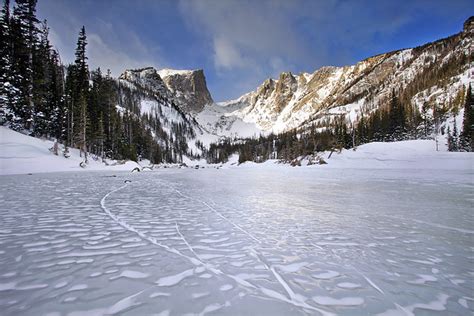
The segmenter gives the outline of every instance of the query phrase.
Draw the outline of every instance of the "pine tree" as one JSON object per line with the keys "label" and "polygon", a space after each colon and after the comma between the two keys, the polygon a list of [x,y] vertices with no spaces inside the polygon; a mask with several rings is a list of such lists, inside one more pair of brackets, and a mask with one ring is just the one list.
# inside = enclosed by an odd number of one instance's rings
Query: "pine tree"
{"label": "pine tree", "polygon": [[52,50],[50,55],[49,62],[51,71],[50,76],[50,80],[48,85],[49,97],[48,101],[51,111],[50,127],[49,129],[52,136],[61,141],[67,141],[67,130],[66,126],[67,120],[67,110],[65,106],[64,83],[64,74],[63,67],[60,62],[59,55],[56,51]]}
{"label": "pine tree", "polygon": [[87,153],[88,151],[87,144],[87,140],[86,136],[88,124],[87,107],[87,101],[82,93],[77,101],[77,105],[80,110],[78,123],[79,121],[76,137],[76,144],[78,144],[80,151],[80,156],[84,155],[84,162],[88,164],[88,157]]}
{"label": "pine tree", "polygon": [[73,76],[72,81],[72,116],[71,120],[73,125],[72,128],[74,144],[78,145],[81,151],[81,157],[84,153],[85,162],[87,163],[87,131],[89,122],[88,111],[89,81],[89,72],[87,63],[86,48],[87,42],[85,28],[83,25],[79,34],[75,55],[76,56],[75,63],[72,69],[71,75]]}
{"label": "pine tree", "polygon": [[19,89],[19,100],[14,100],[13,109],[21,124],[27,129],[31,129],[34,125],[34,119],[33,114],[35,110],[33,100],[33,58],[34,50],[37,44],[37,35],[38,31],[37,26],[38,21],[36,17],[36,0],[16,0],[16,6],[14,9],[11,27],[12,32],[11,35],[13,48],[12,53],[12,67],[15,72],[12,76],[14,86]]}
{"label": "pine tree", "polygon": [[5,0],[1,13],[0,24],[0,124],[5,123],[8,119],[9,110],[11,101],[11,85],[10,81],[11,61],[11,49],[10,26],[10,4],[9,0]]}
{"label": "pine tree", "polygon": [[458,134],[457,129],[456,116],[454,116],[453,119],[453,129],[452,134],[449,126],[448,127],[447,133],[448,135],[448,151],[452,151],[454,152],[459,151],[459,147]]}
{"label": "pine tree", "polygon": [[404,138],[406,132],[405,119],[405,111],[404,107],[401,103],[399,98],[396,95],[393,90],[390,105],[388,121],[389,119],[389,125],[388,129],[389,139],[393,141],[400,140]]}
{"label": "pine tree", "polygon": [[73,147],[74,145],[75,125],[74,127],[75,119],[74,115],[75,109],[75,76],[75,65],[68,65],[66,72],[67,72],[64,87],[64,99],[66,115],[66,147]]}
{"label": "pine tree", "polygon": [[89,89],[89,72],[87,62],[86,50],[87,42],[85,27],[83,26],[80,30],[75,53],[75,69],[77,96],[81,93],[87,94]]}
{"label": "pine tree", "polygon": [[456,151],[455,148],[455,142],[453,136],[452,136],[450,127],[448,125],[447,134],[447,141],[448,151]]}
{"label": "pine tree", "polygon": [[470,83],[466,93],[464,105],[463,124],[462,131],[460,137],[461,149],[467,151],[474,151],[474,134],[473,136],[474,130],[474,99],[472,93],[472,88]]}
{"label": "pine tree", "polygon": [[34,121],[33,131],[34,135],[43,136],[48,136],[52,133],[50,129],[51,125],[52,108],[51,97],[50,83],[52,80],[52,66],[50,60],[51,50],[51,46],[48,39],[49,31],[46,21],[43,21],[42,28],[39,33],[40,39],[35,48],[33,54],[33,92],[32,96],[35,107],[33,114],[33,123]]}

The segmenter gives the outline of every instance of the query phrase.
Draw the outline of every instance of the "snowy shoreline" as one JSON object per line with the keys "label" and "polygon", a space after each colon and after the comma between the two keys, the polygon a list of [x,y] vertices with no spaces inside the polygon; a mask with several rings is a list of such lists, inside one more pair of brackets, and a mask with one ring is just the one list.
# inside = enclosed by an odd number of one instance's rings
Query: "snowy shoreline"
{"label": "snowy shoreline", "polygon": [[[388,143],[370,143],[360,146],[355,150],[351,149],[332,153],[326,152],[318,154],[328,164],[322,165],[308,165],[309,161],[306,157],[301,159],[301,166],[313,169],[392,169],[473,170],[474,154],[469,152],[447,152],[445,148],[441,146],[441,151],[435,151],[435,140],[413,140]],[[66,158],[52,154],[49,149],[53,146],[53,142],[32,137],[16,132],[5,127],[0,127],[0,146],[2,150],[0,154],[0,175],[80,171],[131,171],[137,168],[141,169],[150,163],[144,160],[141,164],[131,161],[122,162],[110,161],[108,166],[102,162],[89,159],[89,163],[84,169],[79,165],[83,160],[79,155],[78,149],[70,149],[71,156]],[[238,155],[233,155],[227,163],[211,165],[202,160],[200,161],[185,160],[186,166],[193,168],[220,168],[224,169],[235,168],[297,168],[276,160],[269,160],[263,163],[247,162],[238,166]],[[156,165],[154,169],[180,167],[179,164]]]}

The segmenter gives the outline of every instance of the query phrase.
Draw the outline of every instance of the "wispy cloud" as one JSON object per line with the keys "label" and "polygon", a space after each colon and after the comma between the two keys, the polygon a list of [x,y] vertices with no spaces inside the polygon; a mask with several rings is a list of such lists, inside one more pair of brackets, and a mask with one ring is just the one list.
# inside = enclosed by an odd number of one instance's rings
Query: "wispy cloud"
{"label": "wispy cloud", "polygon": [[88,45],[88,57],[93,68],[98,67],[110,69],[113,75],[117,76],[123,72],[127,68],[138,68],[148,66],[157,66],[149,55],[146,59],[146,52],[138,56],[134,54],[132,56],[119,49],[115,49],[103,40],[101,36],[97,34],[89,34],[88,37],[89,44]]}
{"label": "wispy cloud", "polygon": [[246,0],[238,1],[232,0],[228,1],[180,1],[180,9],[186,20],[193,30],[212,43],[214,63],[216,67],[221,69],[250,68],[259,65],[269,65],[269,57],[278,57],[281,61],[297,58],[309,58],[308,51],[302,37],[297,33],[292,25],[292,19],[288,19],[288,12],[282,9],[287,6],[287,1],[250,1]]}
{"label": "wispy cloud", "polygon": [[145,66],[188,68],[204,68],[211,91],[216,100],[236,97],[255,88],[268,77],[277,77],[281,71],[311,72],[325,65],[347,65],[372,55],[396,49],[418,45],[459,31],[462,23],[474,9],[473,0],[412,0],[408,1],[338,0],[182,0],[175,1],[161,0],[113,0],[42,0],[38,2],[38,16],[47,18],[51,27],[50,40],[59,50],[64,62],[73,62],[78,32],[84,24],[89,38],[88,52],[91,69],[99,66],[104,70],[108,67],[118,76],[124,69]]}
{"label": "wispy cloud", "polygon": [[86,49],[90,68],[93,69],[99,67],[103,70],[110,69],[114,76],[119,76],[126,68],[136,68],[148,66],[153,66],[158,67],[163,63],[164,59],[160,54],[160,48],[156,45],[145,44],[137,33],[130,29],[126,22],[116,18],[112,21],[103,20],[100,16],[83,16],[80,11],[64,2],[56,1],[43,1],[39,7],[41,12],[46,12],[50,26],[50,40],[53,46],[60,52],[63,62],[70,63],[74,61],[74,52],[78,34],[81,27],[85,24],[88,44]]}
{"label": "wispy cloud", "polygon": [[238,87],[255,86],[270,76],[276,77],[282,71],[304,71],[311,72],[324,65],[341,65],[354,63],[358,59],[397,48],[398,42],[393,40],[409,25],[417,25],[406,37],[417,32],[426,33],[426,29],[419,30],[420,21],[446,18],[472,7],[467,0],[461,0],[448,3],[442,0],[413,0],[409,2],[361,0],[357,1],[335,0],[261,0],[257,1],[245,0],[180,0],[179,9],[191,32],[195,32],[206,43],[216,73],[219,77],[229,79],[230,88],[223,94],[229,94],[231,90],[241,92]]}

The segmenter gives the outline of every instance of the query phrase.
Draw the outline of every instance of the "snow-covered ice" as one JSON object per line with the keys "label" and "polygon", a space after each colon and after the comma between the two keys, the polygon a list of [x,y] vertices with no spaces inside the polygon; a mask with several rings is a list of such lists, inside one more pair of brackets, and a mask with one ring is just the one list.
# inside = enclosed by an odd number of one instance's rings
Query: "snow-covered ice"
{"label": "snow-covered ice", "polygon": [[449,314],[467,315],[474,311],[473,174],[471,169],[451,170],[376,169],[296,168],[274,166],[269,168],[201,169],[165,169],[144,173],[100,171],[1,176],[0,249],[0,306],[2,315],[107,315],[111,314],[132,315],[156,314],[169,315],[218,313],[263,315],[314,314],[329,315],[427,313],[438,311]]}

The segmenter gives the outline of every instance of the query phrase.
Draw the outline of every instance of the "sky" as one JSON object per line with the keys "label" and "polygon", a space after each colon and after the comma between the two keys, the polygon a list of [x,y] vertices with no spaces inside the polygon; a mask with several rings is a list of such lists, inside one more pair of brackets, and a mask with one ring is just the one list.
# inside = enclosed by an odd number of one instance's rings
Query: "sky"
{"label": "sky", "polygon": [[234,99],[257,88],[267,77],[277,78],[282,71],[289,71],[296,74],[303,72],[311,73],[323,66],[339,66],[350,65],[371,56],[398,49],[413,47],[457,33],[462,30],[462,24],[474,11],[474,1],[466,0],[257,0],[38,0],[37,15],[39,19],[48,21],[51,42],[59,52],[64,63],[73,62],[78,33],[81,27],[85,25],[88,41],[87,52],[90,68],[111,69],[113,76],[118,76],[126,69],[146,67],[181,69],[204,69],[208,87],[215,101]]}

